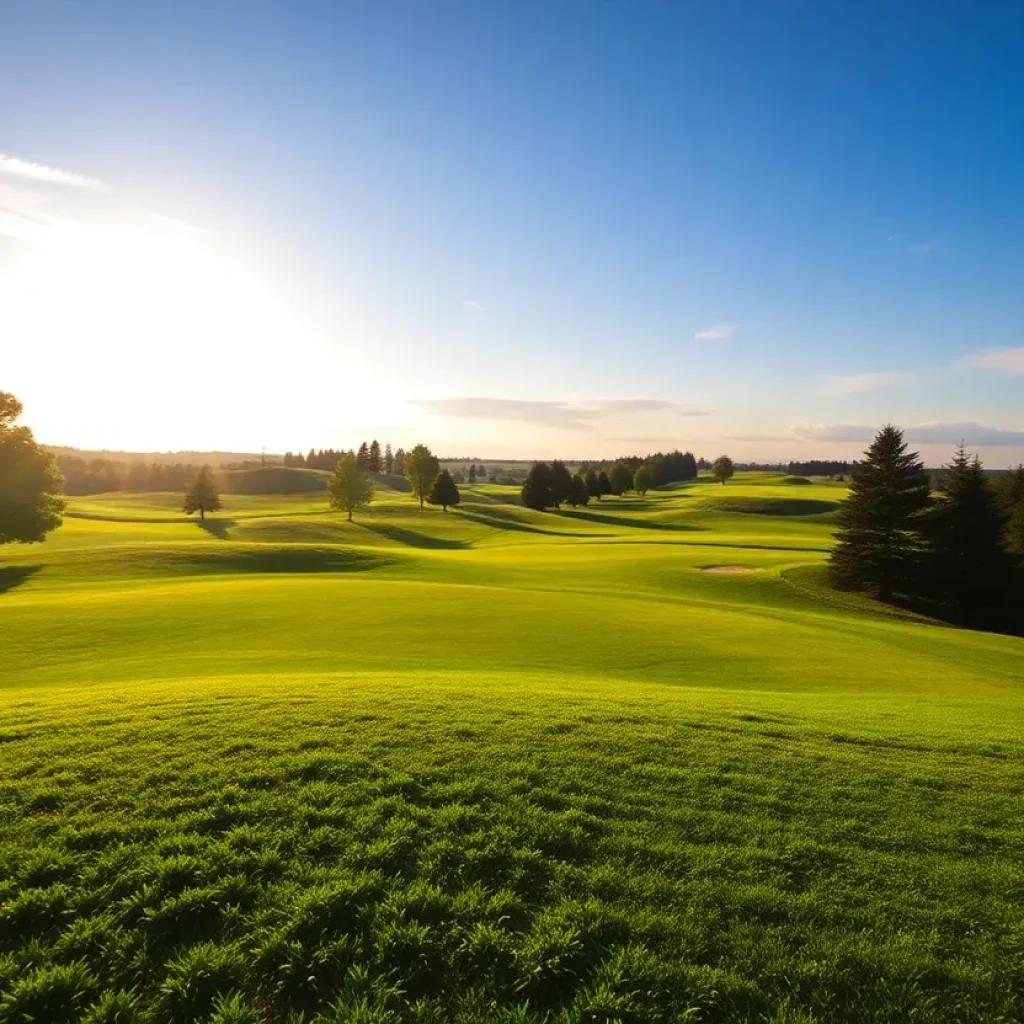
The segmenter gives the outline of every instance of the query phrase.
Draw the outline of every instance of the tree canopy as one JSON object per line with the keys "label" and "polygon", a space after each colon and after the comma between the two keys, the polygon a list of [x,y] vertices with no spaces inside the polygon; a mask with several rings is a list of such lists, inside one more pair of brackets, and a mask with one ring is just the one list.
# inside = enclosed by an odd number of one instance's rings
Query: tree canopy
{"label": "tree canopy", "polygon": [[373,484],[367,473],[360,469],[357,456],[350,452],[344,455],[338,463],[328,484],[329,503],[331,507],[346,511],[348,520],[353,521],[353,511],[370,505],[374,493]]}
{"label": "tree canopy", "polygon": [[538,510],[543,510],[555,506],[555,495],[553,477],[551,466],[544,462],[535,462],[531,467],[521,491],[522,502],[527,507]]}
{"label": "tree canopy", "polygon": [[644,463],[637,468],[634,474],[633,481],[633,490],[644,496],[653,484],[653,472],[652,468],[648,463]]}
{"label": "tree canopy", "polygon": [[29,427],[13,425],[23,410],[20,401],[10,393],[0,392],[0,544],[10,542],[29,543],[42,541],[47,534],[61,525],[64,503],[61,493],[61,477],[52,454],[37,443]]}
{"label": "tree canopy", "polygon": [[617,495],[621,495],[632,487],[633,481],[633,473],[629,466],[624,461],[619,461],[613,465],[608,475],[611,487],[611,491]]}
{"label": "tree canopy", "polygon": [[723,484],[735,474],[733,462],[727,455],[720,455],[714,462],[711,468],[712,475],[715,479]]}
{"label": "tree canopy", "polygon": [[590,494],[586,480],[579,472],[571,478],[569,494],[566,499],[567,503],[574,507],[584,506],[588,504],[590,499]]}
{"label": "tree canopy", "polygon": [[460,494],[457,486],[448,470],[443,468],[433,482],[428,500],[432,505],[441,505],[445,513],[448,507],[458,505],[460,501]]}
{"label": "tree canopy", "polygon": [[403,456],[404,474],[411,484],[414,495],[418,498],[422,507],[439,472],[439,462],[428,447],[422,444],[418,444]]}
{"label": "tree canopy", "polygon": [[199,511],[201,520],[205,520],[206,513],[218,511],[222,509],[218,488],[211,467],[205,465],[200,467],[191,485],[186,489],[183,507],[184,512],[189,515]]}

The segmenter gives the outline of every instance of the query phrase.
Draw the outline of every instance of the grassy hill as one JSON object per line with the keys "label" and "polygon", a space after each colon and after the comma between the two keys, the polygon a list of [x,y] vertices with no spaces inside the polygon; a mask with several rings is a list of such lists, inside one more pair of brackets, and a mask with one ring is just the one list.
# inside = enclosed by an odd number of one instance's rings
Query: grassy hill
{"label": "grassy hill", "polygon": [[3,549],[0,569],[0,1021],[381,1021],[655,1022],[1014,1021],[1024,1016],[1024,731],[1024,640],[946,628],[827,590],[822,569],[843,484],[818,480],[797,489],[780,474],[740,474],[725,487],[706,482],[546,514],[522,508],[514,488],[464,487],[462,505],[446,514],[382,486],[376,504],[353,524],[326,510],[323,492],[225,496],[225,512],[200,524],[179,513],[180,495],[111,494],[72,500],[66,525],[41,546]]}

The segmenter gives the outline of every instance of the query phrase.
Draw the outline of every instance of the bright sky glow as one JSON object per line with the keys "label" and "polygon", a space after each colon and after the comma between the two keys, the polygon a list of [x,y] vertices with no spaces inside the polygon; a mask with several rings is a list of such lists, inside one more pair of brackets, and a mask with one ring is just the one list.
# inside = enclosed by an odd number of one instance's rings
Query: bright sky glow
{"label": "bright sky glow", "polygon": [[971,4],[810,8],[802,19],[752,11],[742,23],[714,5],[464,4],[310,5],[301,19],[285,2],[155,5],[13,0],[0,33],[0,94],[20,97],[0,126],[0,388],[17,393],[38,436],[49,443],[137,450],[213,449],[251,451],[351,445],[371,436],[403,446],[422,440],[451,455],[592,457],[678,446],[745,459],[854,456],[880,422],[896,421],[936,464],[961,437],[996,467],[1024,459],[1024,206],[1024,85],[1018,61],[1024,26],[1020,5],[999,5],[982,20]]}

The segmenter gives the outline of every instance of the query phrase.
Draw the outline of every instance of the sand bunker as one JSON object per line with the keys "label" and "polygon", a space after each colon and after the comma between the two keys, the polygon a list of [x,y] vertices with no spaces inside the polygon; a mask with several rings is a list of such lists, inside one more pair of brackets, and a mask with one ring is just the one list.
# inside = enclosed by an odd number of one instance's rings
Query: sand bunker
{"label": "sand bunker", "polygon": [[730,564],[732,565],[715,565],[700,567],[700,571],[708,573],[725,574],[748,573],[753,573],[761,570],[757,567],[742,565]]}

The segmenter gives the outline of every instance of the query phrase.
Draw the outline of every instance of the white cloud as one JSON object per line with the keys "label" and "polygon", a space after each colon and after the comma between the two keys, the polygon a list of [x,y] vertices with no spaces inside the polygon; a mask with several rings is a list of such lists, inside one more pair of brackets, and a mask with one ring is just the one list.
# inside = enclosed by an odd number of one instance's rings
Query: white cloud
{"label": "white cloud", "polygon": [[[905,428],[904,437],[908,443],[918,445],[937,445],[954,446],[962,442],[969,446],[1014,446],[1024,444],[1024,430],[1009,430],[985,426],[971,422],[949,423],[927,422]],[[878,431],[876,426],[857,425],[798,423],[791,427],[793,434],[801,440],[820,442],[870,443]]]}
{"label": "white cloud", "polygon": [[71,172],[0,153],[0,174],[23,178],[55,185],[65,185],[77,188],[102,191],[106,191],[106,186],[100,181],[77,173]]}
{"label": "white cloud", "polygon": [[818,390],[821,394],[832,395],[842,395],[858,393],[892,386],[902,382],[908,378],[908,374],[900,372],[875,372],[844,375],[827,376],[820,379]]}
{"label": "white cloud", "polygon": [[972,368],[985,369],[1014,374],[1024,373],[1024,346],[1019,347],[995,349],[973,355],[964,360],[962,365]]}
{"label": "white cloud", "polygon": [[738,328],[738,324],[734,322],[724,322],[707,329],[695,332],[694,337],[699,340],[725,340],[734,336]]}
{"label": "white cloud", "polygon": [[413,400],[411,404],[421,407],[435,415],[447,417],[525,422],[577,430],[590,429],[588,421],[635,413],[668,411],[685,416],[708,415],[707,411],[691,406],[680,405],[666,400],[640,398],[604,399],[576,402],[502,399],[482,397]]}
{"label": "white cloud", "polygon": [[464,299],[462,302],[463,307],[477,311],[482,312],[483,308],[482,304],[474,300]]}

